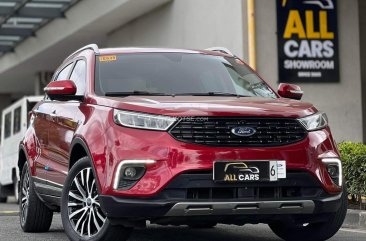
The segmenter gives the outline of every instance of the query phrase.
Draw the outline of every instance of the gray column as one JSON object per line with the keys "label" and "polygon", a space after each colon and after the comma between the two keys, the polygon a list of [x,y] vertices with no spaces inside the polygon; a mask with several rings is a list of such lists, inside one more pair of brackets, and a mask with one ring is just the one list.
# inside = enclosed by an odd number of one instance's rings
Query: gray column
{"label": "gray column", "polygon": [[362,95],[362,109],[363,115],[362,113],[363,129],[363,142],[366,143],[366,47],[364,43],[366,43],[366,1],[362,0],[359,0],[359,17],[360,39],[360,48],[361,70],[361,79],[362,89],[361,87]]}

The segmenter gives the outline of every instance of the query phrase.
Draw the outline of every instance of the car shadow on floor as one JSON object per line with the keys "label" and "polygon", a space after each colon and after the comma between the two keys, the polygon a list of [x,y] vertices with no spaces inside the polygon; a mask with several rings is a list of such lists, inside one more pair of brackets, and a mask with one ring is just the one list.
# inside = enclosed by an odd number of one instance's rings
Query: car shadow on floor
{"label": "car shadow on floor", "polygon": [[274,235],[269,229],[265,233],[263,236],[260,232],[254,233],[252,232],[252,228],[248,228],[245,226],[230,226],[230,230],[227,229],[228,226],[221,225],[217,227],[209,229],[196,229],[190,228],[183,226],[179,227],[169,226],[164,226],[150,225],[145,229],[136,229],[128,241],[172,241],[170,240],[179,241],[236,241],[240,240],[261,241],[274,241],[281,240]]}
{"label": "car shadow on floor", "polygon": [[[207,229],[195,229],[184,226],[170,226],[148,225],[148,227],[143,229],[135,229],[128,241],[172,241],[170,240],[179,241],[235,241],[241,240],[260,241],[277,241],[281,240],[274,235],[268,228],[263,233],[263,228],[259,229],[260,231],[253,226],[249,228],[246,226],[233,226],[219,225],[218,227]],[[51,228],[49,232],[56,236],[63,235],[64,231],[62,227],[59,226]]]}

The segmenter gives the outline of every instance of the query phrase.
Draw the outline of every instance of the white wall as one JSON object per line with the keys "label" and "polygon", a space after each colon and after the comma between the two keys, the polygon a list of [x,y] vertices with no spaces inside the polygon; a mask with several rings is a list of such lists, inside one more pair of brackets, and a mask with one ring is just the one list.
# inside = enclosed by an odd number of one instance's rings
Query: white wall
{"label": "white wall", "polygon": [[174,0],[174,1],[148,14],[133,21],[111,33],[108,38],[108,46],[112,47],[119,46],[142,46],[187,48],[196,49],[202,49],[215,46],[224,46],[230,49],[242,58],[243,54],[243,37],[242,14],[242,0],[236,0],[225,1],[221,0]]}
{"label": "white wall", "polygon": [[[345,140],[357,141],[362,142],[363,137],[362,122],[362,107],[361,90],[360,67],[359,29],[358,6],[358,0],[340,0],[338,3],[338,24],[340,63],[340,83],[322,84],[313,83],[305,84],[299,84],[305,92],[303,100],[313,103],[319,109],[325,111],[328,115],[333,134],[337,142]],[[256,17],[257,47],[257,68],[260,74],[275,87],[278,85],[277,37],[276,32],[277,28],[276,17],[276,0],[256,0]]]}

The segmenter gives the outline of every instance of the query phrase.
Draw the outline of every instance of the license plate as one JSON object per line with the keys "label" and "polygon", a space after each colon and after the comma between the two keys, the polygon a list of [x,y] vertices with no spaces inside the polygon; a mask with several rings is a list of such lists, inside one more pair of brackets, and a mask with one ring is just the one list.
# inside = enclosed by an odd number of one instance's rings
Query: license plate
{"label": "license plate", "polygon": [[286,178],[286,161],[270,161],[217,161],[214,163],[213,174],[213,180],[217,182],[263,182],[276,181],[281,178]]}

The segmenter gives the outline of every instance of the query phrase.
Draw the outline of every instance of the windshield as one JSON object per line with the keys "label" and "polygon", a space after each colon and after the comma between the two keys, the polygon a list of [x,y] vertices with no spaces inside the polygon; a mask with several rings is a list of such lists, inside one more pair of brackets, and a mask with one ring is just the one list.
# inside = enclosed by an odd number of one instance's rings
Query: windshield
{"label": "windshield", "polygon": [[244,63],[238,59],[233,57],[226,57],[201,54],[179,53],[131,53],[126,54],[97,56],[96,66],[95,91],[98,95],[113,95],[117,96],[138,95],[210,95],[230,96],[232,95],[243,96],[257,96],[271,98],[277,98],[275,93],[251,70]]}

